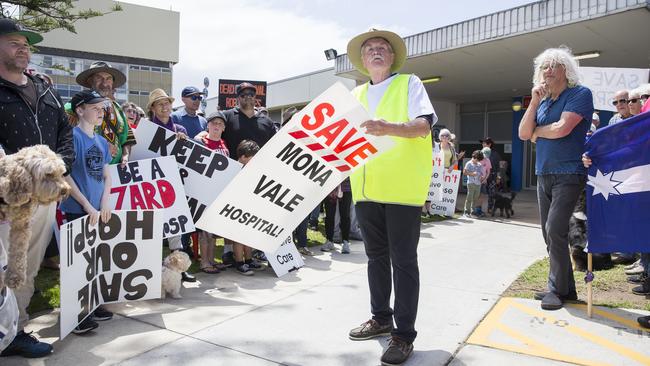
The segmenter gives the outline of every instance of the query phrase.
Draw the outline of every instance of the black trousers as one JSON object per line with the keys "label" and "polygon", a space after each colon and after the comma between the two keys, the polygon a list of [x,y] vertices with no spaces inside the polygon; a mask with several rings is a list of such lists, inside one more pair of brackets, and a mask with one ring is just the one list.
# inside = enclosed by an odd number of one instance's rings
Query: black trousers
{"label": "black trousers", "polygon": [[332,242],[334,234],[335,212],[337,205],[338,200],[338,207],[340,218],[340,225],[342,240],[349,241],[350,225],[351,227],[350,218],[350,208],[352,200],[352,192],[343,192],[343,197],[339,199],[331,199],[328,197],[324,200],[325,204],[325,209],[326,215],[325,219],[326,239]]}
{"label": "black trousers", "polygon": [[[356,206],[357,217],[363,235],[366,253],[368,257],[368,278],[371,300],[371,311],[375,320],[382,324],[392,324],[394,319],[396,327],[391,334],[411,343],[416,337],[417,333],[414,326],[417,314],[419,295],[419,271],[417,257],[417,249],[420,233],[420,219],[421,207],[369,202],[358,202]],[[395,290],[394,312],[390,305],[391,291],[393,286]],[[391,277],[391,266],[393,272]]]}

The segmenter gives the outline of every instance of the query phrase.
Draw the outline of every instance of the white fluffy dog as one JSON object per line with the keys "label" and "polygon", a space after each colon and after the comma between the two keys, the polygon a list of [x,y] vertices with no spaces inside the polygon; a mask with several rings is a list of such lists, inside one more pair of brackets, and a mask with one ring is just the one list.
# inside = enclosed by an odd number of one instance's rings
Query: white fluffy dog
{"label": "white fluffy dog", "polygon": [[181,251],[174,251],[165,258],[163,262],[162,273],[162,279],[161,298],[165,299],[168,292],[171,296],[171,297],[176,299],[181,298],[180,292],[182,279],[181,272],[187,271],[192,262],[187,254]]}

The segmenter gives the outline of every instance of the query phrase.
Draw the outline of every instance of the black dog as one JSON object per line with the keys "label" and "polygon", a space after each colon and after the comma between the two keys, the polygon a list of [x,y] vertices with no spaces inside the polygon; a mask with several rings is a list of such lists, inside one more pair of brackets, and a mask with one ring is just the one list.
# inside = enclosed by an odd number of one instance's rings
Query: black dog
{"label": "black dog", "polygon": [[[569,224],[569,243],[571,250],[571,258],[574,264],[574,270],[584,272],[587,270],[587,254],[584,250],[587,245],[587,227],[586,204],[586,193],[584,190],[579,197],[573,214],[570,219]],[[612,268],[613,264],[611,259],[611,255],[607,253],[592,253],[593,270],[600,270]]]}
{"label": "black dog", "polygon": [[494,217],[498,208],[500,211],[500,216],[503,217],[505,211],[507,219],[511,217],[509,216],[514,216],[514,211],[512,207],[512,203],[516,195],[515,191],[508,193],[497,193],[495,198],[494,207],[492,210],[492,217]]}

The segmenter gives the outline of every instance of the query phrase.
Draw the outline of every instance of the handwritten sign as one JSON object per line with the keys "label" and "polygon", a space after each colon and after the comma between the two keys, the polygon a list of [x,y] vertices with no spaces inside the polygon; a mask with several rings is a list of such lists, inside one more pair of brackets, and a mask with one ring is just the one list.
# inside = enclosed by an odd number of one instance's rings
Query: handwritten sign
{"label": "handwritten sign", "polygon": [[580,67],[581,78],[583,85],[591,89],[594,103],[594,108],[600,110],[616,111],[616,107],[612,103],[616,91],[623,90],[630,90],[636,88],[649,80],[649,69],[615,68],[591,67]]}
{"label": "handwritten sign", "polygon": [[194,224],[185,195],[177,164],[172,156],[153,159],[131,161],[124,166],[118,164],[110,166],[112,182],[110,193],[110,201],[115,210],[147,210],[158,209],[162,210],[164,215],[163,234],[164,238],[195,232]]}
{"label": "handwritten sign", "polygon": [[220,193],[241,169],[240,163],[225,156],[211,150],[194,141],[187,139],[183,140],[177,139],[176,134],[149,121],[141,121],[134,131],[138,143],[132,147],[131,157],[136,160],[146,159],[164,156],[171,156],[175,157],[194,224],[198,221],[207,206],[213,202]]}
{"label": "handwritten sign", "polygon": [[101,304],[159,298],[161,289],[161,261],[163,216],[160,211],[148,211],[114,211],[108,223],[99,222],[96,226],[91,226],[87,216],[65,224],[61,228],[62,245],[60,246],[61,270],[61,310],[60,333],[62,339],[68,334]]}

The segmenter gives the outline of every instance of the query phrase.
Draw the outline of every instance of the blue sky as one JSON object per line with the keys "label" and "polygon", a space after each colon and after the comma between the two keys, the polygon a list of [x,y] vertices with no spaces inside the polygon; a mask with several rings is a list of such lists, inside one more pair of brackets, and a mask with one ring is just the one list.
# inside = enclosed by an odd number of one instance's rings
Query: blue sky
{"label": "blue sky", "polygon": [[333,62],[325,59],[323,51],[332,47],[342,55],[350,38],[373,27],[392,30],[402,37],[533,2],[529,0],[501,0],[497,1],[475,0],[437,1],[392,0],[356,1],[313,0],[309,1],[287,0],[181,0],[128,0],[124,2],[180,11],[180,49],[179,62],[174,68],[173,93],[178,96],[185,85],[202,86],[203,77],[207,76],[212,81],[209,90],[212,97],[216,94],[216,83],[218,79],[242,79],[274,81],[333,66]]}

